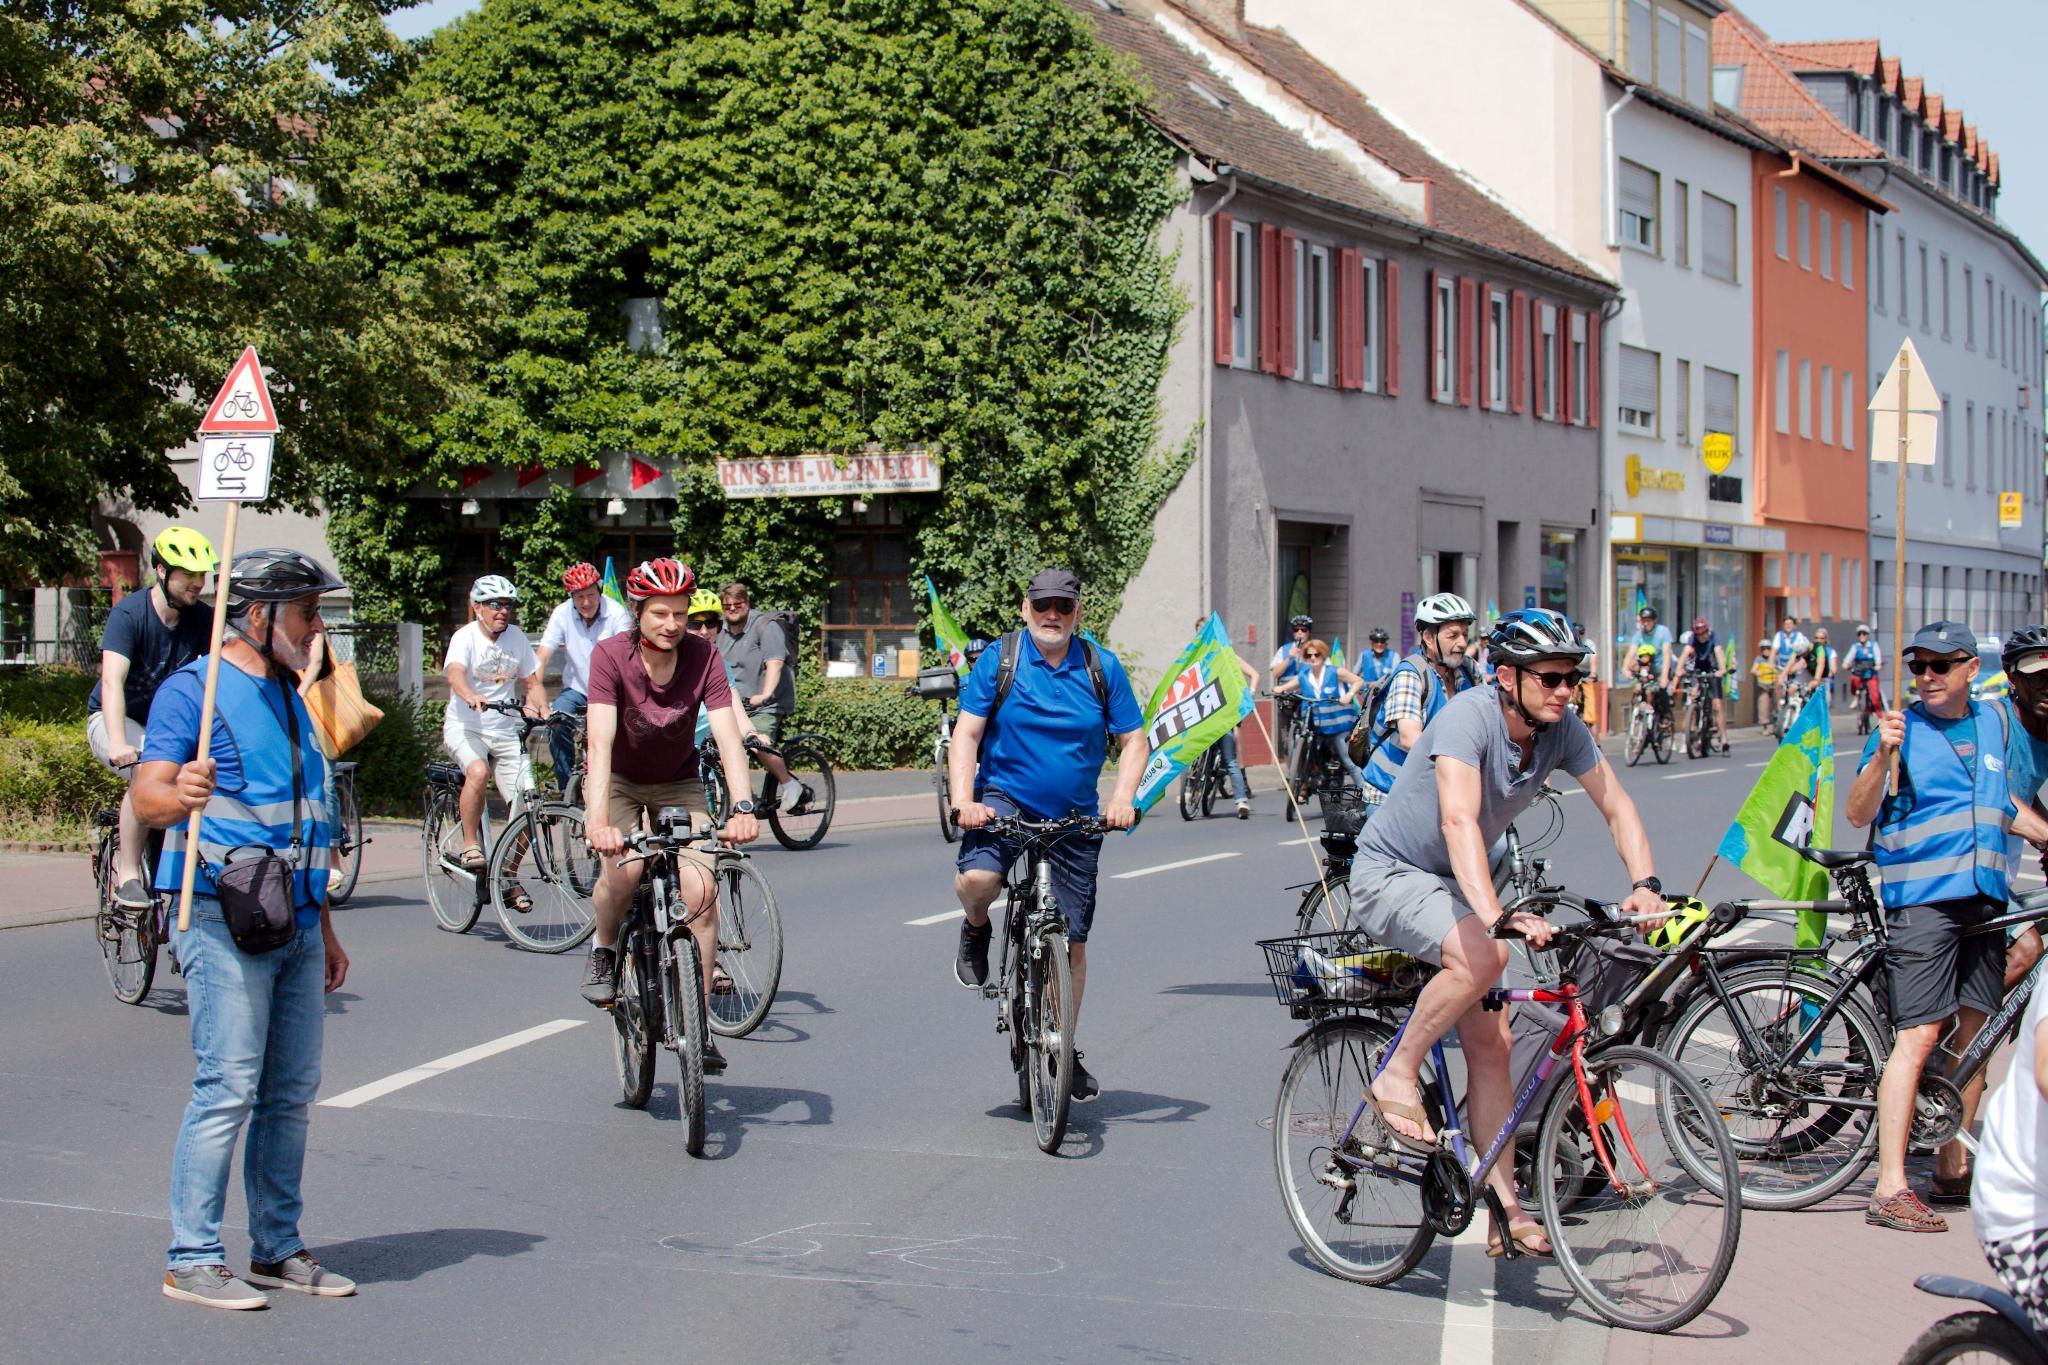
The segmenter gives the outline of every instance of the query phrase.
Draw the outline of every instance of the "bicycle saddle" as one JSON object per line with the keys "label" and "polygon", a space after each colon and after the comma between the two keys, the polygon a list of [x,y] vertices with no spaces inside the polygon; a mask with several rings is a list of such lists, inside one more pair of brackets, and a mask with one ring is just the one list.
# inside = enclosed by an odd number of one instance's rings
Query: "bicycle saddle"
{"label": "bicycle saddle", "polygon": [[1846,850],[1835,850],[1815,848],[1802,849],[1802,857],[1830,871],[1853,866],[1871,865],[1874,861],[1874,855],[1868,849]]}

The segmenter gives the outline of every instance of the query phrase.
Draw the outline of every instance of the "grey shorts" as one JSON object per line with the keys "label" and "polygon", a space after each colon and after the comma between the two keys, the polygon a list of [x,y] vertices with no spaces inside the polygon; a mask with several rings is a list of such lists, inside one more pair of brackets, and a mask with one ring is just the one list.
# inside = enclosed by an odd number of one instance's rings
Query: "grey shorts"
{"label": "grey shorts", "polygon": [[1962,899],[1886,911],[1885,973],[1891,996],[1891,1018],[1896,1030],[1941,1021],[1955,1014],[1959,1005],[1994,1014],[2002,1001],[2006,938],[2000,933],[1969,934],[1964,931],[2003,912],[2003,906],[1988,900]]}
{"label": "grey shorts", "polygon": [[[1399,949],[1433,965],[1442,966],[1442,946],[1460,919],[1476,913],[1465,900],[1454,876],[1441,876],[1363,852],[1354,858],[1349,885],[1355,923],[1375,941]],[[1505,841],[1498,841],[1489,852],[1496,889],[1505,886],[1508,870]]]}

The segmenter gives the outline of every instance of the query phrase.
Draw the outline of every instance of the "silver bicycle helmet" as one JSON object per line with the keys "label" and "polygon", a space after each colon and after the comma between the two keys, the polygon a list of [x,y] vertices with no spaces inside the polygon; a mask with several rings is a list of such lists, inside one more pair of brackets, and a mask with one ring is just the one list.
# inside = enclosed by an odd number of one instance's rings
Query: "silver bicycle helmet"
{"label": "silver bicycle helmet", "polygon": [[474,581],[468,599],[473,603],[493,601],[517,601],[519,596],[518,589],[512,581],[502,575],[486,574]]}
{"label": "silver bicycle helmet", "polygon": [[1452,593],[1440,593],[1425,598],[1417,605],[1414,621],[1417,626],[1437,626],[1458,621],[1471,622],[1476,620],[1476,613],[1469,603],[1459,595]]}

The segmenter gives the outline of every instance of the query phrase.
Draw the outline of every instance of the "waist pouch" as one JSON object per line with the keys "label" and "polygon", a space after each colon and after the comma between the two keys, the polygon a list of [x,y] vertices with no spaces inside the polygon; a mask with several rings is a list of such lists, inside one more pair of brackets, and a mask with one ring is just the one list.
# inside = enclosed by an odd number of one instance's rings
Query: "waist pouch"
{"label": "waist pouch", "polygon": [[[245,845],[230,852],[214,878],[217,897],[234,944],[242,951],[253,955],[271,952],[292,942],[297,932],[292,862],[271,849]],[[238,859],[237,855],[252,852],[255,856]]]}

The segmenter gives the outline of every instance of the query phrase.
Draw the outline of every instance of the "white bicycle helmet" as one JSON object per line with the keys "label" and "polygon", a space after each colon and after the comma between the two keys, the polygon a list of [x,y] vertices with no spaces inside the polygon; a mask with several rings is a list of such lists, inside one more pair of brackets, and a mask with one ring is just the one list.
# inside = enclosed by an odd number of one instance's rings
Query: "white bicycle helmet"
{"label": "white bicycle helmet", "polygon": [[493,601],[518,601],[519,594],[515,584],[503,575],[487,574],[474,581],[468,599],[473,603]]}
{"label": "white bicycle helmet", "polygon": [[1466,600],[1454,593],[1440,593],[1426,598],[1417,606],[1414,621],[1416,626],[1438,626],[1457,621],[1471,622],[1476,620],[1476,613]]}

